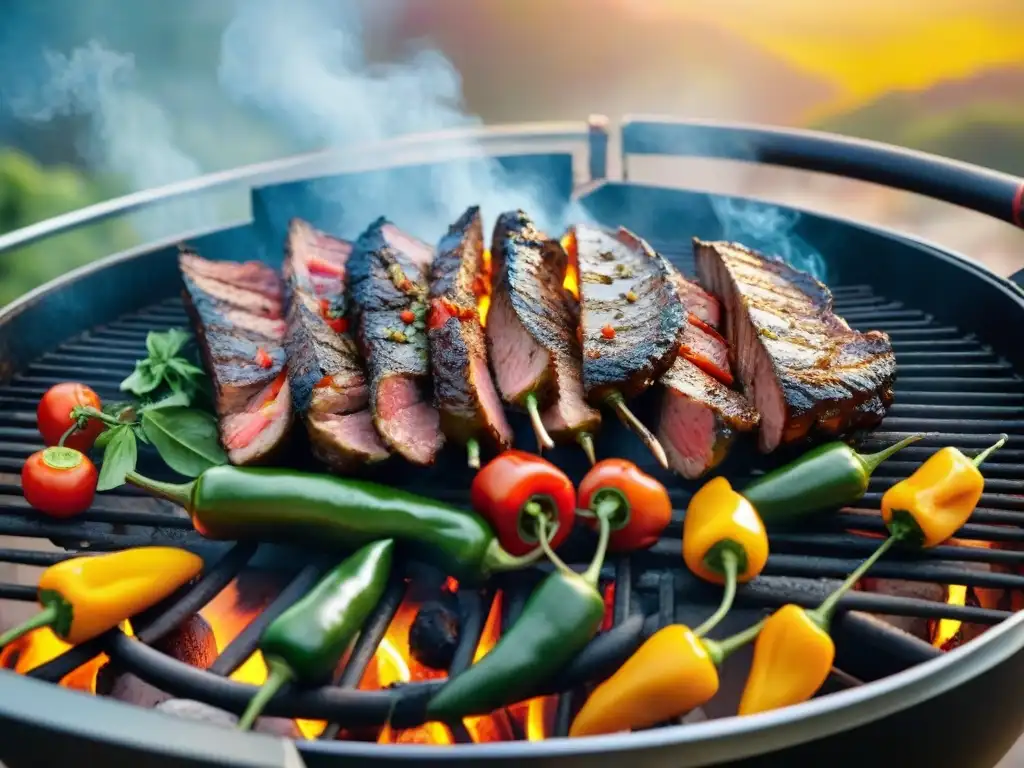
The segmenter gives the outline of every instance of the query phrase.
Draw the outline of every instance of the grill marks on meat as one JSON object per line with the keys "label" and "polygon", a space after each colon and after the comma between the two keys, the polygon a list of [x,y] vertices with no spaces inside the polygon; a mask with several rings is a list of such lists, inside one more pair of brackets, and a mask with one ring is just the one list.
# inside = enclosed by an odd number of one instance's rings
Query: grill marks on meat
{"label": "grill marks on meat", "polygon": [[[382,217],[376,221],[360,236],[349,259],[351,293],[354,304],[358,343],[367,367],[374,424],[386,444],[414,464],[431,465],[443,444],[438,412],[426,399],[425,393],[429,377],[427,334],[419,327],[426,311],[427,271],[434,254],[430,247],[403,233]],[[414,312],[417,324],[408,324],[402,319],[405,311]]]}
{"label": "grill marks on meat", "polygon": [[686,319],[671,278],[674,269],[644,241],[623,227],[613,232],[589,226],[576,226],[573,231],[578,255],[584,388],[591,402],[600,403],[616,392],[628,398],[641,394],[669,368],[679,351],[680,338]]}
{"label": "grill marks on meat", "polygon": [[294,219],[289,226],[284,273],[288,294],[287,332],[285,342],[289,364],[288,373],[295,409],[302,415],[315,457],[335,470],[345,471],[362,464],[383,461],[390,454],[376,431],[369,408],[369,390],[355,340],[347,329],[346,268],[352,249],[352,244],[318,231],[302,220]]}
{"label": "grill marks on meat", "polygon": [[221,440],[232,464],[249,464],[264,459],[287,438],[292,422],[290,389],[287,379],[283,341],[285,326],[282,316],[282,284],[275,271],[258,262],[212,262],[183,247],[179,255],[179,266],[184,284],[185,303],[201,348],[205,365],[213,383]]}
{"label": "grill marks on meat", "polygon": [[744,390],[762,416],[759,443],[765,453],[805,437],[814,429],[831,437],[855,428],[871,428],[879,423],[892,403],[896,364],[889,336],[879,331],[856,332],[832,312],[832,293],[812,276],[737,244],[694,240],[698,269],[703,284],[721,297],[727,306],[727,332]]}
{"label": "grill marks on meat", "polygon": [[716,466],[725,458],[736,434],[753,430],[759,420],[759,415],[742,395],[726,386],[683,357],[679,357],[660,381],[665,388],[657,435],[664,448],[672,469],[688,479],[698,478]]}
{"label": "grill marks on meat", "polygon": [[479,208],[471,207],[451,226],[439,244],[431,273],[430,296],[431,301],[427,324],[433,374],[435,402],[440,412],[440,423],[444,435],[463,444],[482,438],[493,451],[505,450],[512,445],[513,435],[488,367],[486,340],[477,310],[480,295],[486,292],[483,234]]}
{"label": "grill marks on meat", "polygon": [[600,414],[587,404],[583,394],[580,345],[575,334],[578,321],[577,302],[563,287],[568,257],[561,244],[539,231],[525,212],[515,211],[499,215],[492,242],[493,287],[486,331],[491,358],[500,393],[506,402],[526,407],[531,394],[544,411],[534,426],[542,443],[546,442],[545,430],[562,439],[577,439],[580,432],[590,432],[600,424]]}

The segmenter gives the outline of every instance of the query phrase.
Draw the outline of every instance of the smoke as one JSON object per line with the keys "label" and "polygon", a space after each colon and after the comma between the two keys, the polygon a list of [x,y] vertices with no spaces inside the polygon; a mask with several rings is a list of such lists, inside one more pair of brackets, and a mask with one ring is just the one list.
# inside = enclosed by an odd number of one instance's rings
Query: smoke
{"label": "smoke", "polygon": [[723,239],[734,241],[779,258],[795,268],[807,272],[823,282],[827,281],[827,265],[820,253],[794,231],[801,214],[793,210],[764,203],[717,195],[711,195],[710,199],[712,207],[721,226]]}
{"label": "smoke", "polygon": [[[305,144],[316,147],[343,148],[376,143],[400,135],[481,125],[481,120],[466,113],[463,106],[460,74],[440,52],[427,48],[413,49],[403,61],[384,65],[369,62],[365,48],[367,13],[382,12],[377,5],[318,0],[244,0],[222,36],[218,80],[227,95],[242,104],[258,110]],[[543,227],[560,224],[558,212],[542,210],[541,191],[516,181],[495,160],[483,157],[481,149],[468,139],[456,150],[475,157],[470,161],[447,163],[420,174],[366,174],[355,193],[351,187],[337,189],[335,203],[341,206],[340,232],[352,237],[382,213],[409,230],[432,242],[468,205],[479,205],[489,219],[508,209],[520,207],[532,213]]]}
{"label": "smoke", "polygon": [[[67,54],[44,52],[45,76],[41,87],[19,89],[8,97],[8,105],[15,118],[43,124],[59,117],[86,117],[87,128],[79,137],[77,148],[81,155],[95,170],[128,179],[133,189],[141,190],[197,176],[202,170],[197,162],[176,145],[172,126],[160,104],[144,95],[137,82],[134,57],[107,49],[94,41]],[[186,200],[161,209],[149,211],[139,217],[138,224],[151,234],[165,235],[182,229],[184,221],[196,228],[214,223],[208,207],[200,202]]]}

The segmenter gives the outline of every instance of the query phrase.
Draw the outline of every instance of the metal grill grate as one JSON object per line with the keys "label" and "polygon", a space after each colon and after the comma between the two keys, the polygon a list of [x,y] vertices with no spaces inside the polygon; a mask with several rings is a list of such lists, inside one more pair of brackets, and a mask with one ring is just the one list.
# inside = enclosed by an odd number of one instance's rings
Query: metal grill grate
{"label": "metal grill grate", "polygon": [[[172,298],[76,337],[35,361],[0,389],[0,536],[48,538],[71,552],[109,550],[147,544],[182,545],[204,554],[211,565],[197,584],[135,621],[137,640],[115,631],[73,649],[31,672],[30,676],[54,682],[102,651],[126,669],[168,692],[240,712],[252,690],[226,678],[254,651],[260,632],[319,577],[320,565],[299,566],[281,594],[230,643],[208,670],[195,669],[164,655],[150,646],[207,603],[259,557],[255,544],[227,545],[202,540],[179,509],[126,487],[98,496],[92,510],[70,522],[49,521],[31,512],[20,495],[17,473],[28,454],[42,447],[35,426],[35,403],[50,385],[73,378],[91,385],[105,401],[118,399],[117,384],[131,371],[148,331],[188,325],[179,300]],[[958,535],[993,542],[1024,541],[1024,497],[1014,494],[1024,473],[1024,382],[990,348],[921,312],[874,294],[868,285],[834,287],[837,311],[856,327],[884,329],[891,335],[900,365],[895,405],[880,429],[868,437],[863,448],[872,450],[916,431],[936,432],[881,467],[860,507],[823,518],[814,530],[772,532],[772,550],[764,576],[739,591],[738,604],[761,609],[791,601],[813,606],[876,545],[871,539],[844,532],[849,528],[882,531],[877,511],[882,491],[943,444],[971,451],[991,444],[1002,431],[1010,434],[1010,443],[986,464],[987,490],[973,519]],[[548,688],[562,693],[556,716],[555,734],[566,734],[573,709],[573,692],[617,666],[647,634],[698,605],[712,609],[717,593],[688,576],[679,564],[681,524],[678,512],[664,538],[649,551],[605,565],[603,577],[616,583],[612,629],[601,634]],[[356,691],[356,687],[406,593],[405,580],[394,580],[334,686],[279,695],[266,710],[269,715],[325,719],[332,723],[321,738],[336,738],[340,726],[380,725],[390,715],[394,726],[417,724],[436,681],[381,691]],[[896,554],[874,569],[878,577],[1012,589],[1024,588],[1017,567],[1024,563],[1024,552],[949,544],[923,553]],[[839,665],[864,680],[890,674],[940,653],[929,645],[856,613],[845,613],[838,623]],[[856,611],[995,624],[1010,615],[1003,611],[858,592],[845,597],[840,606]],[[463,630],[451,672],[469,665],[495,594],[459,591]],[[542,567],[495,583],[505,596],[504,627],[514,621]],[[0,548],[0,562],[46,567],[72,554]],[[0,583],[0,599],[32,601],[36,595],[33,586]],[[139,461],[142,471],[158,477],[167,470],[145,452]],[[464,503],[465,492],[438,489],[437,496]],[[683,509],[690,492],[673,490],[674,507]],[[884,647],[886,661],[865,659]],[[456,740],[469,740],[467,732],[454,729]],[[1010,573],[979,566],[1011,566]]]}

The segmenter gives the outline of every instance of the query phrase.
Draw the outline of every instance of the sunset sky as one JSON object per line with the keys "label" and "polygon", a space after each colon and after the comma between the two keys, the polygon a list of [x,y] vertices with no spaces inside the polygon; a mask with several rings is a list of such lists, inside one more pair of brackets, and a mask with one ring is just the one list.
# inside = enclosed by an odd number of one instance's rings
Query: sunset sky
{"label": "sunset sky", "polygon": [[606,0],[638,14],[690,18],[726,28],[802,70],[821,76],[840,88],[836,102],[822,106],[825,111],[851,108],[891,89],[919,89],[943,80],[961,78],[996,66],[1024,66],[1024,0],[628,0],[626,0]]}

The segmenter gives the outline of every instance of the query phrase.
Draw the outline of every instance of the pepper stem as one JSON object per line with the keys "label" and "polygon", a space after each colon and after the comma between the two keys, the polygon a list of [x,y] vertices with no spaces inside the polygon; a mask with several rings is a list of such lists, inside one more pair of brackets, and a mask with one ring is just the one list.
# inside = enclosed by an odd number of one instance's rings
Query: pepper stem
{"label": "pepper stem", "polygon": [[490,544],[484,556],[482,565],[489,574],[520,570],[534,564],[544,556],[545,552],[543,545],[537,547],[526,554],[521,556],[512,555],[503,548],[498,540],[494,539]]}
{"label": "pepper stem", "polygon": [[872,555],[863,561],[831,595],[823,601],[819,607],[809,612],[819,623],[822,628],[827,630],[839,601],[890,548],[899,540],[899,536],[890,535],[875,551]]}
{"label": "pepper stem", "polygon": [[474,438],[470,438],[466,444],[468,466],[473,469],[480,469],[480,443]]}
{"label": "pepper stem", "polygon": [[1008,434],[1002,434],[996,443],[983,451],[973,458],[972,461],[975,467],[979,467],[991,454],[1003,446],[1006,442],[1008,438]]}
{"label": "pepper stem", "polygon": [[713,641],[707,638],[701,638],[700,642],[704,645],[716,666],[720,666],[727,657],[756,638],[765,624],[766,618],[742,631],[721,641]]}
{"label": "pepper stem", "polygon": [[51,625],[59,618],[60,608],[56,603],[50,603],[37,613],[21,624],[0,635],[0,649],[38,628]]}
{"label": "pepper stem", "polygon": [[555,567],[562,572],[568,574],[573,573],[572,569],[558,556],[550,546],[547,526],[548,522],[546,516],[542,514],[537,517],[537,526],[539,535],[540,547]]}
{"label": "pepper stem", "polygon": [[593,436],[588,432],[580,432],[576,434],[576,439],[587,457],[592,467],[596,462],[596,457]]}
{"label": "pepper stem", "polygon": [[872,474],[878,466],[899,451],[913,443],[922,439],[928,435],[928,433],[919,433],[910,436],[878,452],[870,454],[856,454],[866,471],[868,475]]}
{"label": "pepper stem", "polygon": [[595,510],[599,523],[599,537],[597,546],[594,556],[583,577],[586,582],[596,589],[598,585],[601,570],[606,555],[610,537],[611,527],[609,515],[601,505]]}
{"label": "pepper stem", "polygon": [[535,394],[531,392],[526,395],[525,402],[525,406],[529,415],[531,423],[537,438],[540,450],[547,449],[549,450],[555,448],[555,443],[544,426],[539,411],[538,401]]}
{"label": "pepper stem", "polygon": [[614,392],[607,398],[607,402],[614,410],[623,424],[637,435],[663,468],[667,469],[669,465],[666,453],[660,443],[654,435],[632,412],[626,404],[622,394],[618,392]]}
{"label": "pepper stem", "polygon": [[693,632],[698,637],[702,637],[719,624],[722,619],[728,614],[735,597],[737,582],[738,558],[736,552],[730,547],[724,547],[720,555],[720,563],[725,580],[723,595],[719,607],[709,618]]}
{"label": "pepper stem", "polygon": [[133,485],[142,489],[155,496],[178,504],[191,512],[192,494],[196,481],[182,484],[167,483],[148,478],[132,470],[126,473],[126,480]]}
{"label": "pepper stem", "polygon": [[253,697],[242,716],[238,722],[238,729],[245,731],[250,729],[271,699],[288,683],[295,679],[295,674],[291,667],[281,659],[271,657],[266,659],[268,670],[268,676],[265,682]]}

